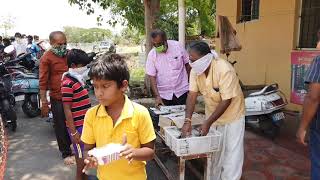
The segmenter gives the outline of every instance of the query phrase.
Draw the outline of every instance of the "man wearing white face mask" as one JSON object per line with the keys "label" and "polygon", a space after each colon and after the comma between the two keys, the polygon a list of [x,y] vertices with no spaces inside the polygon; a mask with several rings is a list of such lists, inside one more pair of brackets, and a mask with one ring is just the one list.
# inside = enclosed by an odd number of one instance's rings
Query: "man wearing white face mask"
{"label": "man wearing white face mask", "polygon": [[191,131],[192,114],[196,103],[197,97],[199,93],[204,96],[206,120],[205,120],[200,129],[203,136],[207,135],[210,128],[214,128],[222,133],[222,141],[220,151],[215,158],[213,164],[214,170],[211,172],[212,180],[237,180],[241,179],[243,161],[244,155],[243,142],[245,127],[245,123],[244,116],[245,114],[244,99],[236,72],[230,63],[225,60],[217,58],[211,53],[208,45],[204,42],[196,42],[190,46],[189,55],[190,53],[190,65],[192,69],[190,73],[190,86],[186,106],[186,117],[184,125],[182,129],[182,136],[186,136],[190,135]]}
{"label": "man wearing white face mask", "polygon": [[67,128],[70,138],[72,142],[75,154],[77,167],[76,179],[86,179],[85,175],[82,171],[84,167],[84,162],[83,158],[84,146],[80,139],[82,132],[83,125],[84,121],[84,117],[87,111],[91,106],[89,97],[88,92],[84,87],[85,82],[84,79],[88,72],[88,68],[85,66],[90,63],[90,59],[87,54],[83,51],[78,49],[73,49],[68,52],[67,57],[67,62],[69,69],[69,71],[63,74],[61,86],[62,100]]}

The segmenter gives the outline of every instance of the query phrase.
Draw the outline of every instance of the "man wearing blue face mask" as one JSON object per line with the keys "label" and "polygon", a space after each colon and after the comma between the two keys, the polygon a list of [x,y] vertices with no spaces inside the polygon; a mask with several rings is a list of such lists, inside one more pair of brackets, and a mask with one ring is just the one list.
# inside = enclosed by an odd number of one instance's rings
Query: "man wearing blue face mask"
{"label": "man wearing blue face mask", "polygon": [[48,117],[49,109],[49,105],[47,100],[47,96],[46,92],[49,91],[50,93],[50,100],[53,117],[55,132],[59,148],[63,158],[66,165],[74,164],[76,162],[72,156],[72,152],[70,148],[71,142],[67,130],[65,122],[65,118],[62,100],[61,87],[61,80],[63,73],[68,71],[67,59],[66,58],[67,51],[66,47],[67,43],[66,37],[64,33],[60,31],[55,31],[50,34],[49,38],[51,46],[51,49],[46,52],[42,57],[40,61],[39,70],[39,81],[40,97],[42,105],[41,110],[41,117]]}

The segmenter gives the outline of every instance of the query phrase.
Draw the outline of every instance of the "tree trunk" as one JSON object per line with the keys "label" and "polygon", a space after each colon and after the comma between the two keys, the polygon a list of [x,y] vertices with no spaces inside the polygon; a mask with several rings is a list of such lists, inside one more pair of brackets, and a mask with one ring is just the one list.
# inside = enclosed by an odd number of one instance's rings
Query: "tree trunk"
{"label": "tree trunk", "polygon": [[[146,42],[145,47],[146,45],[145,52],[145,56],[147,59],[148,54],[152,48],[152,46],[150,34],[155,24],[156,16],[160,9],[160,0],[144,0],[145,19],[145,32]],[[147,75],[145,75],[145,88],[146,92],[145,92],[149,97],[151,94],[151,86],[150,81]]]}
{"label": "tree trunk", "polygon": [[151,41],[150,34],[155,25],[156,20],[156,16],[158,13],[160,9],[160,0],[144,0],[145,19],[145,23],[146,41],[146,55],[148,54],[152,47]]}
{"label": "tree trunk", "polygon": [[179,41],[184,47],[185,45],[185,34],[186,30],[185,26],[186,12],[185,0],[179,0],[178,3],[179,19]]}

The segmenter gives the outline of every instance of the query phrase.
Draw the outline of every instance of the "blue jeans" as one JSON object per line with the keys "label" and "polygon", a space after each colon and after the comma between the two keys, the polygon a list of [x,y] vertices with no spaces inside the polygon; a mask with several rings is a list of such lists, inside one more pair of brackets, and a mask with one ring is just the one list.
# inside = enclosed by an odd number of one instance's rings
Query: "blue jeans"
{"label": "blue jeans", "polygon": [[320,129],[311,127],[310,132],[310,146],[311,164],[311,180],[320,180]]}

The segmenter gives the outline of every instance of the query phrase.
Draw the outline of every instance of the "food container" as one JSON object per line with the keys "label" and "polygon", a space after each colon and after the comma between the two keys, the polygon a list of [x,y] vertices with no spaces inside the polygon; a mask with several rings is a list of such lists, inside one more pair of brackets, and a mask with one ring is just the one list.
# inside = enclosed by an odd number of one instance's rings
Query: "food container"
{"label": "food container", "polygon": [[181,130],[179,129],[175,126],[172,126],[168,127],[164,127],[165,138],[165,142],[168,147],[178,156],[185,156],[198,154],[209,153],[217,151],[219,151],[220,147],[220,143],[222,134],[218,131],[211,128],[207,136],[200,136],[200,134],[197,130],[196,127],[198,126],[193,126],[192,135],[191,137],[183,138],[181,138]]}
{"label": "food container", "polygon": [[88,155],[93,156],[98,160],[98,164],[101,165],[105,165],[110,163],[113,161],[119,160],[120,158],[120,152],[125,148],[123,145],[119,144],[109,144],[103,147],[97,148],[91,149],[93,150],[88,151]]}

